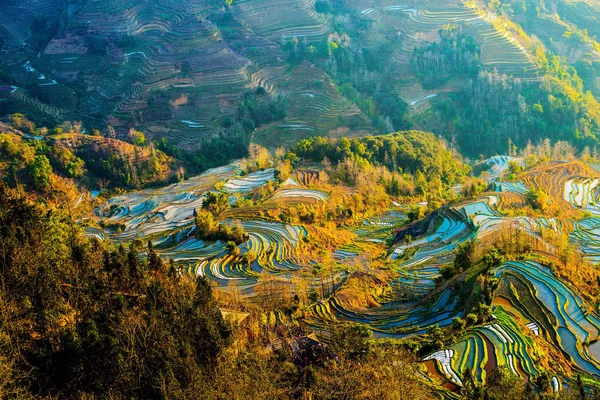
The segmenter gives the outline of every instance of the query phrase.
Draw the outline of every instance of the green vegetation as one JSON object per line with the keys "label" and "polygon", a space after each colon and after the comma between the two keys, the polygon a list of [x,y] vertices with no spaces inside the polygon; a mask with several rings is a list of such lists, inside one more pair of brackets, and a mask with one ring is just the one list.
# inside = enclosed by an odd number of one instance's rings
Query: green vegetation
{"label": "green vegetation", "polygon": [[36,155],[33,160],[29,167],[29,172],[32,178],[34,187],[41,190],[46,189],[50,185],[51,181],[52,169],[49,161],[47,157],[43,155]]}
{"label": "green vegetation", "polygon": [[207,240],[220,240],[233,243],[239,245],[248,239],[248,235],[239,223],[233,226],[225,225],[220,223],[220,215],[225,211],[230,208],[229,197],[226,193],[209,192],[202,204],[202,209],[196,213],[195,221],[196,225],[196,238]]}
{"label": "green vegetation", "polygon": [[531,190],[526,194],[527,204],[534,209],[543,212],[549,207],[550,198],[549,200],[548,195],[541,190]]}
{"label": "green vegetation", "polygon": [[58,169],[64,171],[67,176],[71,178],[81,178],[86,172],[85,166],[85,162],[80,158],[74,155],[68,148],[64,147],[52,147],[50,150],[50,154],[54,163],[57,165]]}
{"label": "green vegetation", "polygon": [[[484,7],[500,15],[498,25],[516,43],[538,71],[539,77],[522,79],[517,73],[503,75],[490,69],[481,71],[459,90],[434,104],[436,112],[426,115],[442,124],[436,133],[449,138],[455,137],[462,152],[475,157],[481,154],[491,155],[490,151],[503,152],[509,139],[520,147],[525,147],[528,141],[537,142],[549,137],[553,141],[565,140],[580,147],[597,145],[600,122],[600,104],[589,89],[597,91],[596,68],[586,48],[591,41],[583,30],[562,20],[555,10],[548,9],[545,3],[536,1],[530,2],[512,1],[508,2],[492,1]],[[452,74],[454,78],[474,71],[472,65],[465,64]],[[581,47],[581,60],[570,58],[566,48]],[[439,46],[434,44],[428,55],[435,49],[443,49],[447,34],[443,33]],[[514,8],[526,11],[520,19],[514,12]],[[432,126],[431,121],[424,121],[425,126]],[[529,37],[535,34],[538,38]]]}
{"label": "green vegetation", "polygon": [[334,328],[333,330],[331,339],[333,344],[332,349],[337,353],[342,355],[346,358],[364,360],[369,354],[371,350],[371,343],[367,340],[372,337],[372,332],[367,326],[349,323]]}
{"label": "green vegetation", "polygon": [[192,176],[208,169],[224,165],[235,159],[243,158],[248,155],[249,140],[247,135],[241,133],[240,135],[228,136],[219,135],[203,142],[200,151],[188,151],[171,143],[168,138],[164,137],[154,143],[157,149],[178,160],[185,166],[185,171],[187,176]]}
{"label": "green vegetation", "polygon": [[[102,136],[98,134],[93,136],[81,134],[81,124],[66,123],[54,129],[54,134],[49,134],[47,128],[38,128],[21,114],[12,114],[9,119],[11,126],[0,122],[0,148],[7,164],[0,164],[0,169],[4,179],[14,185],[18,182],[26,184],[30,183],[38,190],[47,190],[53,181],[53,175],[62,177],[87,180],[89,183],[104,187],[136,188],[183,177],[182,171],[175,171],[179,164],[161,151],[144,146],[145,142],[142,132],[132,131],[132,139],[138,144],[133,144]],[[58,177],[53,182],[60,186]]]}
{"label": "green vegetation", "polygon": [[448,26],[440,31],[441,41],[430,43],[422,47],[416,47],[413,52],[411,59],[411,63],[415,71],[426,88],[434,88],[443,84],[447,79],[459,77],[464,74],[474,77],[478,74],[480,66],[479,64],[480,50],[478,45],[473,37],[464,35],[457,26]]}
{"label": "green vegetation", "polygon": [[232,227],[220,224],[218,220],[215,220],[214,214],[205,210],[198,211],[196,218],[196,236],[201,239],[208,240],[214,240],[231,241],[236,244],[240,244],[247,240],[248,236],[241,225]]}
{"label": "green vegetation", "polygon": [[335,174],[343,183],[356,185],[356,176],[352,174],[351,167],[359,169],[371,166],[382,166],[395,173],[385,184],[388,193],[396,195],[405,195],[415,193],[419,195],[427,194],[433,196],[443,194],[449,187],[463,180],[468,172],[468,167],[456,159],[451,151],[437,138],[433,134],[416,131],[407,131],[381,136],[376,136],[354,139],[343,138],[339,139],[315,138],[304,140],[297,144],[294,151],[298,156],[317,161],[326,160],[338,164]]}
{"label": "green vegetation", "polygon": [[466,371],[464,376],[465,386],[462,393],[466,398],[475,400],[484,399],[505,400],[512,399],[534,399],[538,398],[532,385],[528,384],[523,384],[520,378],[512,373],[507,367],[500,367],[492,370],[487,377],[485,387],[479,387],[470,370]]}
{"label": "green vegetation", "polygon": [[447,280],[458,274],[463,273],[475,265],[475,254],[476,246],[475,242],[469,240],[462,243],[455,249],[455,257],[452,265],[445,266],[440,272],[440,281],[442,282]]}
{"label": "green vegetation", "polygon": [[[597,101],[588,95],[583,94],[580,80],[572,69],[558,72],[560,61],[555,57],[555,63],[545,63],[550,77],[547,82],[537,85],[523,84],[512,78],[492,73],[482,72],[465,91],[454,96],[453,102],[447,104],[441,103],[436,106],[441,118],[446,122],[441,135],[457,130],[463,132],[457,138],[460,148],[468,154],[490,154],[490,148],[501,152],[510,139],[520,147],[525,147],[528,141],[536,142],[548,137],[558,140],[564,140],[582,145],[596,143],[599,109]],[[510,126],[505,122],[509,120],[514,121]],[[578,81],[573,84],[571,79]],[[470,116],[477,115],[476,119]]]}
{"label": "green vegetation", "polygon": [[[251,132],[262,125],[270,123],[274,121],[284,119],[286,115],[287,102],[283,97],[279,96],[276,100],[272,100],[263,87],[259,87],[253,91],[245,93],[242,101],[238,107],[237,114],[237,118],[246,132]],[[233,123],[229,120],[226,120],[223,126],[228,127]]]}

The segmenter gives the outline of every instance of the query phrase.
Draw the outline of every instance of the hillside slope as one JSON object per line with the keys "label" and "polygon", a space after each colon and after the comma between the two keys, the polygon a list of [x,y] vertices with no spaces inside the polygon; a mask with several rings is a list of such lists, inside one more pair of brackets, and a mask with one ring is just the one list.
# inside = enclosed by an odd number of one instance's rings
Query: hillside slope
{"label": "hillside slope", "polygon": [[447,0],[406,1],[400,5],[388,0],[285,0],[273,4],[258,0],[209,1],[133,0],[46,2],[30,0],[9,3],[0,19],[3,55],[0,74],[0,113],[21,112],[48,126],[66,120],[82,120],[89,128],[112,126],[123,136],[133,127],[146,133],[152,140],[167,137],[172,144],[197,151],[216,133],[228,137],[242,134],[266,146],[286,145],[310,136],[358,136],[376,132],[383,133],[414,127],[440,134],[469,156],[490,155],[506,151],[509,140],[520,147],[547,138],[592,146],[598,142],[600,128],[599,79],[600,46],[595,40],[598,11],[596,3],[560,1],[544,4],[536,0],[483,3],[475,1]]}

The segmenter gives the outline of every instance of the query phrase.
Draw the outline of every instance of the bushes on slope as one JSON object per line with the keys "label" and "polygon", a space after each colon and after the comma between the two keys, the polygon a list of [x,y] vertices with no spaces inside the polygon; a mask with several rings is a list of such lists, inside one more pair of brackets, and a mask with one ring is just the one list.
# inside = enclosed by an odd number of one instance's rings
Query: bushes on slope
{"label": "bushes on slope", "polygon": [[85,395],[101,397],[108,393],[119,398],[162,398],[165,391],[197,385],[205,368],[210,368],[229,341],[230,332],[215,304],[210,283],[201,277],[194,283],[183,280],[149,248],[147,259],[142,259],[133,246],[128,250],[85,238],[67,217],[60,212],[46,213],[40,206],[29,203],[22,195],[0,182],[0,285],[0,370],[9,372],[0,379],[0,393],[28,397],[80,398]]}

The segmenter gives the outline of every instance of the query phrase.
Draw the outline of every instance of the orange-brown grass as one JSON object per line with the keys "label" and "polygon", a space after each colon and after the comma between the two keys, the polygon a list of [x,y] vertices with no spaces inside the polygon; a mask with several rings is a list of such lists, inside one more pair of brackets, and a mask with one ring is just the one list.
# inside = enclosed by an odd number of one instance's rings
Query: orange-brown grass
{"label": "orange-brown grass", "polygon": [[380,306],[379,299],[384,296],[392,290],[387,281],[390,277],[389,274],[378,272],[354,272],[346,281],[341,289],[335,295],[336,300],[347,309],[358,309],[363,308]]}
{"label": "orange-brown grass", "polygon": [[81,195],[73,180],[53,174],[52,181],[49,191],[51,192],[45,196],[46,200],[49,200],[50,204],[60,209],[64,209],[74,219],[88,214],[91,210],[93,202],[90,199],[88,193],[84,193],[83,197],[81,197],[81,201],[79,201]]}
{"label": "orange-brown grass", "polygon": [[315,198],[305,197],[288,197],[272,198],[282,189],[278,189],[270,195],[268,199],[265,200],[263,204],[271,206],[271,205],[275,206],[279,208],[285,208],[290,205],[299,204],[303,204],[312,205],[317,204],[321,202],[321,200]]}
{"label": "orange-brown grass", "polygon": [[572,161],[568,162],[551,162],[537,167],[521,174],[519,178],[528,188],[532,189],[541,190],[549,195],[554,203],[552,211],[557,212],[564,211],[563,215],[575,217],[577,213],[570,212],[575,208],[564,199],[564,192],[565,184],[568,180],[579,177],[592,178],[600,177],[599,173],[589,166],[579,161]]}
{"label": "orange-brown grass", "polygon": [[315,226],[313,225],[306,226],[310,240],[307,242],[303,242],[300,247],[300,253],[309,256],[310,259],[320,255],[329,255],[341,246],[352,244],[356,236],[355,234],[346,230],[338,229],[338,230]]}
{"label": "orange-brown grass", "polygon": [[257,205],[232,208],[228,209],[221,214],[221,218],[232,219],[255,219],[264,220],[279,221],[279,216],[285,209],[285,207],[280,207],[281,205],[269,202]]}
{"label": "orange-brown grass", "polygon": [[49,187],[40,191],[24,190],[22,192],[28,199],[37,203],[44,209],[49,210],[62,209],[74,219],[87,215],[91,210],[93,202],[89,199],[89,193],[84,193],[80,200],[82,195],[72,179],[66,178],[56,174],[52,173]]}
{"label": "orange-brown grass", "polygon": [[492,194],[498,198],[496,205],[497,209],[501,212],[508,209],[521,209],[526,206],[526,197],[522,194],[510,192],[497,192]]}
{"label": "orange-brown grass", "polygon": [[450,381],[448,379],[444,374],[444,373],[439,370],[437,366],[437,361],[433,360],[429,360],[422,363],[423,364],[428,376],[433,379],[445,389],[451,391],[456,391],[460,389],[460,388]]}
{"label": "orange-brown grass", "polygon": [[[51,136],[51,140],[58,145],[66,145],[70,147],[83,148],[87,148],[91,151],[103,153],[108,152],[117,152],[121,155],[135,156],[135,160],[143,161],[149,157],[152,151],[150,148],[141,147],[135,146],[125,141],[99,136],[91,136],[82,134],[70,133]],[[170,159],[169,157],[165,156],[165,159]]]}
{"label": "orange-brown grass", "polygon": [[[378,215],[387,210],[389,199],[381,187],[367,188],[355,190],[346,186],[321,184],[318,189],[329,194],[327,201],[307,201],[291,199],[287,200],[271,199],[272,193],[268,194],[268,198],[261,203],[256,205],[230,209],[224,212],[223,216],[229,218],[255,218],[274,221],[282,221],[283,214],[287,222],[298,224],[313,224],[332,229],[342,226],[349,226],[357,224],[366,218]],[[347,212],[339,210],[348,210]]]}
{"label": "orange-brown grass", "polygon": [[328,182],[329,178],[324,171],[310,170],[305,170],[301,171],[298,171],[291,177],[295,180],[300,184],[307,187],[312,186],[317,186]]}
{"label": "orange-brown grass", "polygon": [[545,251],[547,247],[543,239],[538,236],[527,231],[517,221],[507,221],[498,225],[495,229],[482,232],[477,239],[478,245],[476,249],[476,258],[480,259],[492,248],[496,248],[500,250],[505,254],[516,257],[529,251],[539,249]]}
{"label": "orange-brown grass", "polygon": [[389,199],[382,187],[375,185],[371,188],[363,188],[356,190],[343,186],[332,186],[323,184],[318,188],[329,194],[327,201],[310,202],[278,201],[268,199],[262,204],[251,207],[245,207],[239,210],[232,210],[227,213],[239,216],[253,214],[258,214],[261,218],[280,221],[283,213],[287,222],[298,224],[312,224],[331,229],[355,225],[367,218],[379,215],[388,209]]}
{"label": "orange-brown grass", "polygon": [[106,177],[120,179],[129,186],[141,187],[152,184],[165,182],[174,175],[182,176],[183,171],[175,160],[164,153],[151,147],[136,146],[120,140],[98,136],[91,136],[73,133],[50,136],[50,144],[59,147],[66,147],[72,150],[75,155],[85,160],[120,160],[116,163],[111,163],[110,169],[103,172],[118,176]]}

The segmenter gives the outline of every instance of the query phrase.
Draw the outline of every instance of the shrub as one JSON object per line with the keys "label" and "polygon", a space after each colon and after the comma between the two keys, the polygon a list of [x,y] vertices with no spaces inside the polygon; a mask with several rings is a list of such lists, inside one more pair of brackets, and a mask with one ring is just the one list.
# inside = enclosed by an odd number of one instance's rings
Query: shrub
{"label": "shrub", "polygon": [[407,216],[411,222],[422,219],[424,217],[425,213],[425,209],[426,208],[421,205],[413,205],[415,206],[411,206],[411,207],[407,213]]}
{"label": "shrub", "polygon": [[468,325],[472,325],[476,324],[478,319],[477,315],[473,313],[468,313],[465,318],[466,322]]}
{"label": "shrub", "polygon": [[461,331],[466,327],[466,321],[463,319],[459,317],[455,317],[454,319],[453,317],[452,324],[453,326],[456,330]]}
{"label": "shrub", "polygon": [[345,323],[334,328],[331,335],[331,345],[335,352],[340,353],[344,356],[350,359],[357,359],[362,358],[369,354],[371,348],[371,344],[368,340],[372,335],[372,331],[365,325],[357,323]]}
{"label": "shrub", "polygon": [[[195,234],[197,238],[207,240],[218,240],[229,241],[235,244],[240,244],[247,240],[248,235],[240,224],[233,226],[221,225],[212,213],[206,210],[201,210],[197,213],[196,220],[196,232]],[[236,255],[239,255],[239,248]]]}
{"label": "shrub", "polygon": [[475,251],[475,242],[471,240],[464,242],[460,244],[456,250],[455,258],[453,264],[456,269],[460,271],[465,271],[471,267],[474,263]]}
{"label": "shrub", "polygon": [[235,257],[239,256],[240,252],[240,250],[239,248],[234,241],[228,241],[226,247],[230,255],[234,256]]}
{"label": "shrub", "polygon": [[196,217],[196,236],[200,238],[209,238],[213,236],[217,229],[217,220],[216,222],[213,215],[210,211],[201,210]]}
{"label": "shrub", "polygon": [[549,200],[550,202],[548,195],[544,191],[532,189],[532,190],[528,191],[526,195],[526,200],[528,205],[534,209],[543,212],[547,210],[549,205]]}
{"label": "shrub", "polygon": [[50,185],[52,176],[52,168],[49,161],[47,157],[43,155],[39,155],[34,158],[32,163],[29,167],[29,171],[33,181],[35,188],[40,189],[45,189]]}
{"label": "shrub", "polygon": [[216,192],[209,192],[204,200],[202,204],[202,209],[208,211],[217,216],[230,207],[228,198],[228,194],[224,193]]}

